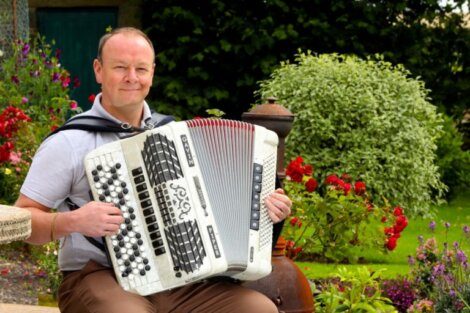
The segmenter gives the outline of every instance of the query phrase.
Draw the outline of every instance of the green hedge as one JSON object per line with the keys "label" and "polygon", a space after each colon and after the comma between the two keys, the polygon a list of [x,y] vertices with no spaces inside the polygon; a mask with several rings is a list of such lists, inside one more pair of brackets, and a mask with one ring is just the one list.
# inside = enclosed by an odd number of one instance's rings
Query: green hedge
{"label": "green hedge", "polygon": [[394,66],[384,61],[363,60],[357,57],[328,54],[317,56],[302,52],[296,58],[295,64],[283,63],[272,75],[270,79],[262,82],[258,94],[262,97],[274,95],[296,115],[293,129],[287,139],[288,158],[301,155],[324,175],[332,173],[347,173],[366,182],[369,189],[375,197],[375,203],[384,203],[383,196],[394,205],[404,206],[411,214],[426,213],[434,195],[441,195],[445,188],[439,179],[438,169],[435,163],[436,141],[441,132],[442,119],[436,112],[436,108],[428,100],[428,93],[422,81],[410,78],[409,72],[401,66]]}

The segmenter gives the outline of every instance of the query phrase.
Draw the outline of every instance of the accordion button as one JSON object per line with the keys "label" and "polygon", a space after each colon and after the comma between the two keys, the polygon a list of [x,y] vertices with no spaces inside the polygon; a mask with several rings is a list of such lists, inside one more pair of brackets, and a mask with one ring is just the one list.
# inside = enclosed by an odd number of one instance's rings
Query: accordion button
{"label": "accordion button", "polygon": [[146,265],[145,268],[146,271],[150,271],[151,267],[148,265]]}
{"label": "accordion button", "polygon": [[116,163],[115,167],[118,169],[122,168],[121,167],[121,164],[120,163]]}
{"label": "accordion button", "polygon": [[122,186],[123,188],[127,186],[126,182],[122,182],[121,184],[121,188]]}
{"label": "accordion button", "polygon": [[136,218],[135,214],[130,214],[130,219],[133,220]]}
{"label": "accordion button", "polygon": [[144,276],[146,274],[145,270],[141,270],[140,273],[141,276]]}
{"label": "accordion button", "polygon": [[108,186],[105,182],[102,186],[102,188],[106,190],[107,188],[108,190]]}
{"label": "accordion button", "polygon": [[121,252],[120,254],[119,252],[115,254],[116,258],[119,259],[121,258]]}
{"label": "accordion button", "polygon": [[99,171],[101,171],[103,169],[102,165],[99,165],[95,168]]}
{"label": "accordion button", "polygon": [[120,250],[121,249],[117,246],[116,246],[113,248],[114,252],[119,252]]}
{"label": "accordion button", "polygon": [[100,195],[99,198],[100,201],[104,201],[105,200],[105,196],[104,195]]}
{"label": "accordion button", "polygon": [[137,242],[137,243],[139,246],[143,245],[143,243],[142,239],[139,239]]}
{"label": "accordion button", "polygon": [[178,278],[180,278],[182,276],[181,272],[178,272],[174,275]]}
{"label": "accordion button", "polygon": [[110,186],[111,185],[113,184],[114,180],[110,178],[107,180],[107,182]]}
{"label": "accordion button", "polygon": [[129,190],[126,188],[125,188],[122,190],[123,194],[128,194]]}
{"label": "accordion button", "polygon": [[92,172],[91,172],[93,176],[94,176],[98,175],[98,171],[96,170],[92,170]]}
{"label": "accordion button", "polygon": [[133,213],[134,211],[135,210],[131,207],[129,207],[128,211],[129,213]]}
{"label": "accordion button", "polygon": [[100,178],[98,176],[94,176],[93,178],[94,182],[99,182]]}
{"label": "accordion button", "polygon": [[148,264],[149,262],[149,260],[145,258],[144,257],[143,262],[144,264]]}
{"label": "accordion button", "polygon": [[113,166],[110,170],[111,173],[116,173],[116,168],[114,167]]}
{"label": "accordion button", "polygon": [[140,254],[141,253],[137,250],[135,251],[134,252],[134,256],[138,257]]}
{"label": "accordion button", "polygon": [[139,167],[132,170],[132,175],[135,176],[139,175],[143,173],[143,171],[141,167]]}

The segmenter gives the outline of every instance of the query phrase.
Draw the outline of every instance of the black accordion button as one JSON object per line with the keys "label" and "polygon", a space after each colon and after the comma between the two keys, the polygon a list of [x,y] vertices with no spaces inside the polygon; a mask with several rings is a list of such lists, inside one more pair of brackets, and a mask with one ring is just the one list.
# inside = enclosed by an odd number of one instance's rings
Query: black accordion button
{"label": "black accordion button", "polygon": [[110,195],[110,191],[109,190],[105,190],[104,194],[105,196],[109,196]]}
{"label": "black accordion button", "polygon": [[141,234],[137,232],[135,235],[136,238],[139,239],[141,238]]}
{"label": "black accordion button", "polygon": [[129,275],[125,272],[124,272],[120,275],[124,278],[125,278]]}
{"label": "black accordion button", "polygon": [[124,265],[127,267],[131,265],[129,264],[131,264],[129,260],[125,260],[127,261],[124,261]]}
{"label": "black accordion button", "polygon": [[102,187],[102,188],[106,190],[107,188],[108,190],[108,185],[107,184],[103,184]]}
{"label": "black accordion button", "polygon": [[143,243],[142,239],[139,239],[137,242],[137,243],[139,246],[143,245]]}
{"label": "black accordion button", "polygon": [[135,260],[135,256],[134,255],[130,255],[129,258],[130,261],[134,261]]}
{"label": "black accordion button", "polygon": [[121,191],[125,194],[128,194],[129,190],[126,188],[125,188]]}
{"label": "black accordion button", "polygon": [[98,175],[98,171],[96,170],[92,170],[92,172],[91,172],[93,176],[94,176]]}
{"label": "black accordion button", "polygon": [[119,235],[118,233],[117,238],[119,241],[123,240],[123,237],[120,233]]}
{"label": "black accordion button", "polygon": [[140,256],[140,252],[137,250],[134,251],[134,256],[136,256],[136,257]]}
{"label": "black accordion button", "polygon": [[125,220],[125,224],[127,224],[127,225],[131,223],[131,222],[130,218],[126,218]]}
{"label": "black accordion button", "polygon": [[136,218],[135,214],[130,214],[130,219],[133,220]]}
{"label": "black accordion button", "polygon": [[119,259],[121,258],[121,252],[120,254],[119,252],[115,254],[116,258]]}
{"label": "black accordion button", "polygon": [[132,170],[132,175],[135,176],[139,175],[143,173],[143,171],[141,167],[139,167]]}
{"label": "black accordion button", "polygon": [[157,256],[161,255],[165,253],[165,251],[164,247],[159,247],[161,248],[156,248],[154,251],[156,256]]}
{"label": "black accordion button", "polygon": [[120,169],[121,168],[121,164],[120,163],[116,163],[116,166],[115,164],[116,169]]}
{"label": "black accordion button", "polygon": [[137,185],[136,188],[137,192],[140,192],[146,190],[147,188],[146,184],[139,184],[141,185]]}
{"label": "black accordion button", "polygon": [[99,198],[100,201],[104,201],[105,200],[105,196],[104,195],[100,195]]}
{"label": "black accordion button", "polygon": [[180,278],[182,276],[181,272],[178,272],[174,275],[178,278]]}
{"label": "black accordion button", "polygon": [[116,170],[113,166],[110,170],[110,172],[114,174],[115,172],[116,174]]}
{"label": "black accordion button", "polygon": [[121,249],[117,246],[116,246],[113,248],[114,252],[119,252],[120,250]]}
{"label": "black accordion button", "polygon": [[150,271],[151,267],[148,265],[146,265],[145,268],[146,271]]}
{"label": "black accordion button", "polygon": [[147,273],[146,272],[145,270],[140,270],[140,275],[143,276]]}
{"label": "black accordion button", "polygon": [[148,264],[149,262],[150,261],[146,258],[144,258],[143,261],[144,264]]}
{"label": "black accordion button", "polygon": [[102,165],[99,165],[95,168],[99,171],[101,171],[103,169]]}
{"label": "black accordion button", "polygon": [[114,179],[109,178],[107,182],[108,182],[109,185],[112,185],[114,181],[112,180]]}
{"label": "black accordion button", "polygon": [[116,180],[117,178],[118,180],[118,175],[115,173],[112,175],[112,179]]}
{"label": "black accordion button", "polygon": [[142,175],[140,176],[138,176],[134,178],[134,180],[135,184],[139,184],[145,181],[144,176]]}
{"label": "black accordion button", "polygon": [[125,182],[121,182],[121,187],[123,187],[123,188],[127,186],[127,184]]}
{"label": "black accordion button", "polygon": [[128,232],[127,229],[123,229],[121,232],[122,235],[125,236],[129,233]]}
{"label": "black accordion button", "polygon": [[100,179],[98,175],[97,177],[96,174],[93,178],[94,182],[99,182]]}

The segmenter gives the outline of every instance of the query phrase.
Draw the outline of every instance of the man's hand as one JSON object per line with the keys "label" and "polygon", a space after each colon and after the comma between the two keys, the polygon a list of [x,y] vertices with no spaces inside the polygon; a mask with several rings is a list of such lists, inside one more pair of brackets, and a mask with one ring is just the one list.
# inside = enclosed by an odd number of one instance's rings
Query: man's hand
{"label": "man's hand", "polygon": [[265,204],[268,210],[268,213],[273,222],[273,223],[277,223],[283,220],[290,214],[291,210],[292,203],[290,199],[286,196],[284,190],[278,187],[274,192],[267,196],[265,200]]}
{"label": "man's hand", "polygon": [[75,231],[90,237],[96,237],[113,235],[118,232],[120,224],[124,222],[121,210],[110,203],[105,203],[92,201],[80,208],[72,212],[75,226],[74,225]]}

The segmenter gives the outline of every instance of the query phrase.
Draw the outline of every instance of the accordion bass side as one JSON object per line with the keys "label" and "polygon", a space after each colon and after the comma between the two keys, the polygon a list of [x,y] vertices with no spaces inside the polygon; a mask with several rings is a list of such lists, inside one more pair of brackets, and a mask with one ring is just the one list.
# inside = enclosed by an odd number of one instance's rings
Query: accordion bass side
{"label": "accordion bass side", "polygon": [[173,122],[131,137],[104,145],[90,152],[85,159],[85,167],[92,194],[96,201],[111,202],[121,209],[125,221],[121,224],[119,233],[105,238],[106,247],[118,281],[125,290],[143,295],[148,295],[214,276],[230,276],[236,279],[253,280],[267,276],[271,271],[272,225],[263,199],[274,190],[278,138],[275,133],[260,126],[229,120],[199,119],[180,122]]}

